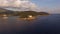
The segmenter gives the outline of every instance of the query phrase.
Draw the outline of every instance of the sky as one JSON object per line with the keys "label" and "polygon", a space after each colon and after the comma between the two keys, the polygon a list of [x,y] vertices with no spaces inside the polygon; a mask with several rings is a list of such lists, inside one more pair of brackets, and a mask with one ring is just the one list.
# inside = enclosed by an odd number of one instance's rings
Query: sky
{"label": "sky", "polygon": [[[53,13],[60,13],[60,0],[19,0],[21,1],[17,0],[18,1],[14,0],[7,0],[9,1],[5,0],[0,0],[0,7],[2,7],[6,9],[13,10],[28,10],[28,8],[32,10],[35,10],[39,12],[44,11],[44,12]],[[8,7],[10,8],[5,8]],[[14,3],[13,4],[13,2],[14,2]],[[1,3],[2,3],[2,4],[1,5]]]}
{"label": "sky", "polygon": [[51,13],[60,13],[60,0],[33,0],[31,1],[38,5],[38,8],[39,6],[41,11],[45,11]]}

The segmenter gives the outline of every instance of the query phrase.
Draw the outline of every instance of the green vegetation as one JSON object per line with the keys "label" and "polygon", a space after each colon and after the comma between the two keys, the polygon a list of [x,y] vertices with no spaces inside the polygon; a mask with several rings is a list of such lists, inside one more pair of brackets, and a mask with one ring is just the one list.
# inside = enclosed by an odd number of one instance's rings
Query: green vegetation
{"label": "green vegetation", "polygon": [[38,12],[38,15],[50,15],[46,12]]}
{"label": "green vegetation", "polygon": [[9,16],[9,15],[14,16],[18,16],[23,17],[23,18],[28,16],[29,15],[35,16],[42,15],[49,15],[49,14],[45,12],[41,12],[31,11],[13,11],[2,9],[0,9],[0,15],[1,15],[5,14]]}

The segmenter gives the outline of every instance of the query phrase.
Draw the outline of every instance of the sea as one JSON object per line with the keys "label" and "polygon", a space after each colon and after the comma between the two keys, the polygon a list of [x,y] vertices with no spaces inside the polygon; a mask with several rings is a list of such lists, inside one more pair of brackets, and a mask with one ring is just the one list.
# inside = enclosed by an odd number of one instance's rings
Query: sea
{"label": "sea", "polygon": [[14,16],[4,17],[0,17],[0,34],[60,34],[60,14],[50,14],[52,15],[44,16],[37,16],[37,18],[33,20],[23,20],[19,19],[19,17],[18,16]]}

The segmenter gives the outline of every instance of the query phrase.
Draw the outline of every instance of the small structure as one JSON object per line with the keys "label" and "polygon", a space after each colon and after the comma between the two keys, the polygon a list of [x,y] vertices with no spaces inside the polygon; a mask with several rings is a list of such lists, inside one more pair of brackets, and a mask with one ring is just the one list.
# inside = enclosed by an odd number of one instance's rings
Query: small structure
{"label": "small structure", "polygon": [[28,15],[28,18],[32,18],[33,16],[32,15]]}
{"label": "small structure", "polygon": [[20,18],[20,19],[27,20],[32,20],[36,18],[36,16],[30,15],[26,15],[28,16],[24,18]]}
{"label": "small structure", "polygon": [[3,17],[7,17],[6,13],[5,15],[4,13]]}
{"label": "small structure", "polygon": [[3,19],[7,19],[8,18],[6,14],[3,14],[2,17]]}
{"label": "small structure", "polygon": [[35,19],[35,16],[29,15],[28,16],[27,20]]}

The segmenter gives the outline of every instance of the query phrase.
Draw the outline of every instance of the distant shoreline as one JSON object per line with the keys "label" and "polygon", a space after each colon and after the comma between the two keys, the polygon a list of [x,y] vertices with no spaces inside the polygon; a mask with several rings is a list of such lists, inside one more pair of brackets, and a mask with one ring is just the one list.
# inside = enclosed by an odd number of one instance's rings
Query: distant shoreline
{"label": "distant shoreline", "polygon": [[29,15],[35,16],[42,15],[42,16],[45,15],[49,15],[49,13],[45,12],[39,12],[28,10],[30,11],[12,11],[4,9],[0,9],[0,16],[6,15],[9,16],[16,16],[27,17]]}

